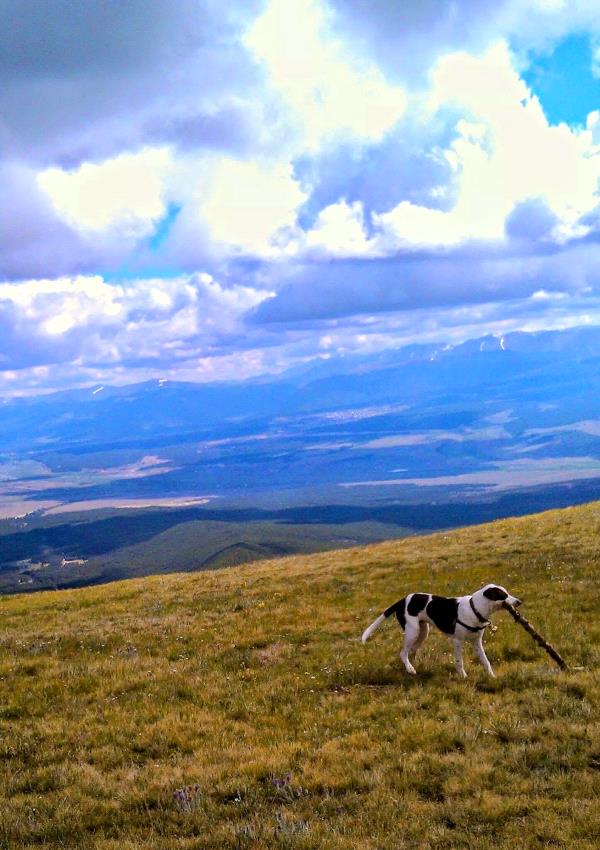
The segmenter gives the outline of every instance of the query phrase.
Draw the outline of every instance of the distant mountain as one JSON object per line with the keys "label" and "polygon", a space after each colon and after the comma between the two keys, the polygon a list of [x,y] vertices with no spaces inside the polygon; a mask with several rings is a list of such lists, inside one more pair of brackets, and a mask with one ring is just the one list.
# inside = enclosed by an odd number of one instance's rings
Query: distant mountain
{"label": "distant mountain", "polygon": [[567,331],[480,337],[456,346],[411,346],[364,357],[349,356],[314,362],[276,377],[235,383],[194,384],[161,380],[119,387],[99,386],[33,397],[0,400],[0,438],[5,451],[33,448],[58,442],[84,446],[91,442],[128,442],[178,434],[214,432],[245,433],[244,421],[328,411],[348,406],[427,401],[431,392],[465,392],[485,389],[485,401],[492,403],[505,395],[512,380],[516,401],[531,394],[531,384],[541,379],[551,395],[553,386],[567,379],[574,390],[578,382],[600,371],[600,328],[577,329]]}
{"label": "distant mountain", "polygon": [[122,387],[100,386],[36,397],[5,399],[0,405],[0,592],[82,584],[173,569],[205,569],[282,553],[338,547],[531,512],[600,498],[600,333],[596,328],[572,331],[483,337],[455,346],[413,346],[364,357],[338,357],[309,364],[276,377],[239,383],[201,384],[155,381]]}
{"label": "distant mountain", "polygon": [[122,387],[98,386],[37,397],[4,399],[0,407],[0,498],[68,502],[85,500],[199,495],[245,501],[268,497],[284,504],[389,499],[420,502],[534,486],[600,479],[600,396],[595,390],[600,378],[600,329],[578,329],[568,331],[483,337],[454,346],[412,346],[363,357],[331,357],[268,379],[233,383],[200,384],[156,381]]}

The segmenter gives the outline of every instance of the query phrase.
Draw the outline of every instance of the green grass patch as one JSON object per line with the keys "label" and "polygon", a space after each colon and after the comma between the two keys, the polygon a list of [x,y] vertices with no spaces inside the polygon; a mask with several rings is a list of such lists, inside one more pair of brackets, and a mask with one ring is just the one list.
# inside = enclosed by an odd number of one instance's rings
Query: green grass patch
{"label": "green grass patch", "polygon": [[[0,605],[0,849],[81,848],[88,850],[237,850],[241,848],[291,848],[348,850],[390,847],[479,850],[550,847],[589,850],[600,844],[599,599],[600,504],[363,548],[263,562],[222,572],[157,576],[93,588],[4,598]],[[450,641],[434,633],[417,660],[418,678],[405,674],[397,656],[402,636],[396,624],[386,626],[363,647],[360,632],[387,605],[413,589],[452,594],[470,592],[488,580],[504,584],[524,600],[524,614],[558,647],[573,669],[563,673],[505,613],[497,616],[498,631],[486,639],[487,652],[499,678],[490,681],[466,649],[468,679],[459,681],[454,672]]]}

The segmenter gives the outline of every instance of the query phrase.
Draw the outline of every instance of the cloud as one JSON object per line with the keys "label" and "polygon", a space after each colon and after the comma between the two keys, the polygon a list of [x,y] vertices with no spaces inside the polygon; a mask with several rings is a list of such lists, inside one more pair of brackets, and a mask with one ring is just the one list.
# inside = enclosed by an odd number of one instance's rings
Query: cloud
{"label": "cloud", "polygon": [[325,7],[314,0],[268,0],[265,11],[253,24],[244,38],[245,44],[266,69],[269,83],[291,112],[290,117],[304,149],[315,149],[333,137],[345,134],[357,139],[381,139],[403,114],[406,103],[404,89],[389,84],[377,66],[359,61],[334,40],[326,37]]}
{"label": "cloud", "polygon": [[325,264],[298,264],[275,297],[256,307],[253,318],[257,323],[291,323],[364,314],[377,314],[397,310],[405,311],[428,307],[435,308],[453,305],[508,301],[529,296],[539,290],[570,293],[598,292],[600,288],[600,244],[580,244],[567,250],[527,255],[507,253],[490,254],[475,247],[467,251],[455,251],[443,256],[425,254],[375,259],[332,260]]}
{"label": "cloud", "polygon": [[328,206],[321,210],[312,229],[305,236],[305,250],[316,255],[323,251],[328,257],[335,256],[366,256],[369,252],[369,242],[365,230],[365,221],[364,212],[361,202],[350,204],[346,201],[342,201]]}
{"label": "cloud", "polygon": [[426,86],[428,71],[441,55],[464,51],[476,54],[500,38],[508,40],[525,63],[531,51],[545,51],[570,33],[584,31],[599,32],[596,0],[482,0],[455,0],[448,2],[421,0],[417,3],[390,3],[386,0],[328,0],[332,13],[329,22],[334,35],[342,39],[349,47],[378,65],[390,79],[404,82],[415,88]]}
{"label": "cloud", "polygon": [[0,0],[0,182],[0,329],[0,369],[40,387],[54,375],[120,380],[165,369],[187,376],[246,375],[281,369],[339,348],[360,351],[425,335],[454,337],[502,322],[531,324],[534,315],[556,322],[596,315],[600,242],[598,114],[577,128],[549,123],[542,104],[524,82],[523,73],[571,31],[598,32],[592,1],[457,0],[391,4],[382,0],[252,0],[228,3],[177,0],[127,3]]}
{"label": "cloud", "polygon": [[505,230],[508,237],[517,240],[521,239],[531,242],[537,242],[551,238],[559,223],[557,216],[552,212],[545,201],[540,198],[530,198],[515,205],[512,211],[505,220]]}
{"label": "cloud", "polygon": [[103,261],[103,256],[94,250],[59,217],[50,200],[40,189],[35,171],[22,163],[6,162],[0,164],[0,181],[2,188],[0,195],[0,278],[15,280],[22,277],[40,277],[49,273],[54,274],[81,271]]}
{"label": "cloud", "polygon": [[[453,146],[468,202],[474,205],[477,191],[486,197],[486,205],[495,209],[496,221],[517,203],[532,197],[545,197],[548,204],[566,224],[574,221],[598,203],[597,191],[600,168],[590,132],[573,130],[566,125],[550,126],[536,97],[532,96],[515,69],[513,58],[506,44],[500,41],[478,56],[455,54],[440,58],[433,71],[432,105],[457,103],[474,117],[461,132],[461,139]],[[481,161],[481,154],[489,154]],[[480,204],[476,214],[482,212]]]}
{"label": "cloud", "polygon": [[101,163],[84,163],[77,170],[67,171],[54,167],[39,173],[37,179],[39,187],[47,194],[58,214],[76,230],[99,231],[116,228],[127,235],[139,238],[152,232],[155,223],[165,213],[165,205],[163,200],[165,176],[170,164],[169,152],[164,149],[144,149],[136,154],[123,154]]}
{"label": "cloud", "polygon": [[311,194],[301,211],[300,222],[306,230],[313,224],[320,211],[343,200],[349,203],[361,202],[366,214],[365,226],[369,229],[371,212],[388,212],[403,200],[437,209],[449,209],[455,201],[455,171],[444,153],[457,135],[455,127],[460,115],[456,110],[446,109],[434,113],[424,107],[424,99],[411,99],[408,111],[380,142],[360,142],[347,140],[313,154],[304,154],[294,160],[295,171],[301,184]]}
{"label": "cloud", "polygon": [[549,126],[537,99],[533,97],[514,69],[512,57],[505,43],[499,42],[479,57],[464,53],[449,55],[440,59],[433,70],[429,105],[434,112],[451,106],[460,109],[464,115],[455,124],[455,135],[448,148],[436,150],[438,157],[443,157],[453,173],[453,205],[446,209],[402,199],[393,209],[374,215],[374,228],[381,231],[389,252],[393,249],[454,246],[473,240],[499,241],[504,238],[506,221],[516,207],[532,199],[539,199],[556,219],[552,236],[559,242],[585,234],[580,220],[597,206],[600,163],[590,130],[575,131],[565,125]]}
{"label": "cloud", "polygon": [[441,3],[436,0],[421,0],[417,3],[401,3],[391,4],[385,0],[372,0],[368,4],[357,0],[330,0],[331,13],[330,24],[332,30],[355,50],[369,57],[394,78],[406,81],[416,88],[426,83],[427,72],[440,54],[453,52],[459,49],[479,49],[502,27],[508,10],[513,4],[505,0],[458,0],[451,3]]}
{"label": "cloud", "polygon": [[290,165],[273,165],[222,158],[215,164],[210,185],[199,211],[213,240],[254,255],[269,254],[271,241],[281,229],[292,226],[296,220],[296,212],[306,197],[298,183],[293,177]]}
{"label": "cloud", "polygon": [[155,231],[167,210],[165,175],[169,164],[161,151],[135,155],[124,155],[100,164],[88,164],[72,172],[56,169],[39,172],[22,163],[11,161],[0,164],[2,191],[0,195],[0,280],[52,277],[119,269]]}
{"label": "cloud", "polygon": [[[356,289],[363,302],[354,301],[351,315],[344,315],[344,302],[355,280],[347,263],[339,264],[340,286],[331,279],[321,284],[323,300],[311,299],[300,311],[273,298],[273,293],[239,285],[225,287],[209,275],[188,275],[170,279],[133,280],[118,285],[93,276],[0,285],[0,390],[12,393],[93,383],[128,383],[155,378],[201,381],[221,379],[240,380],[257,375],[280,372],[313,360],[353,354],[360,357],[414,343],[454,344],[482,335],[600,323],[600,295],[589,292],[590,279],[577,278],[586,257],[582,254],[568,258],[557,255],[565,266],[554,271],[561,279],[566,270],[573,269],[572,291],[536,288],[533,278],[507,302],[501,285],[477,303],[465,303],[460,292],[452,299],[452,285],[444,292],[430,292],[426,298],[404,298],[403,308],[381,313],[382,295],[393,279],[393,267],[385,279],[375,263],[376,286],[369,303],[362,288]],[[413,277],[414,295],[418,293],[418,268]],[[437,272],[455,274],[453,263]],[[489,268],[480,270],[486,282],[492,278]],[[536,269],[545,281],[549,267]],[[274,304],[276,315],[267,311]],[[357,315],[357,305],[365,310]]]}
{"label": "cloud", "polygon": [[153,364],[155,368],[217,352],[239,336],[241,316],[268,295],[240,285],[224,288],[207,273],[170,279],[152,279],[132,280],[120,285],[109,283],[98,276],[23,281],[19,284],[0,284],[0,369],[15,370],[29,367],[78,362],[81,366]]}
{"label": "cloud", "polygon": [[587,130],[549,125],[538,102],[519,78],[508,48],[502,41],[478,56],[461,53],[444,56],[433,69],[428,109],[454,123],[454,135],[446,148],[435,147],[435,157],[446,161],[452,178],[444,206],[403,200],[385,212],[368,211],[369,197],[349,204],[344,197],[320,210],[310,229],[297,238],[294,262],[283,275],[277,270],[281,284],[277,297],[257,307],[256,321],[291,322],[424,307],[523,298],[540,289],[564,292],[598,288],[598,249],[592,244],[597,222],[600,157],[593,138],[593,117]]}
{"label": "cloud", "polygon": [[[159,141],[161,125],[169,136],[170,122],[195,122],[197,143],[202,146],[201,118],[206,115],[207,121],[242,91],[252,87],[255,66],[240,43],[240,37],[260,6],[258,0],[226,5],[212,0],[199,4],[191,0],[130,0],[126,3],[108,3],[96,0],[74,5],[70,0],[54,0],[50,5],[31,0],[0,0],[0,73],[3,83],[0,95],[0,137],[8,154],[43,164],[76,165],[85,160],[105,159],[144,145],[149,127],[154,142]],[[214,134],[208,126],[209,145]]]}

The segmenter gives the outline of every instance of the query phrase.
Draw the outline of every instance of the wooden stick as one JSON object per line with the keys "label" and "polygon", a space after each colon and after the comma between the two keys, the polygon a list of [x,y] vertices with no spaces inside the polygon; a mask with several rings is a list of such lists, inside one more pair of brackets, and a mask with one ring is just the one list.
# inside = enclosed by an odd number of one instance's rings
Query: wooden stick
{"label": "wooden stick", "polygon": [[545,640],[529,622],[526,618],[521,615],[510,603],[504,601],[504,606],[516,622],[520,624],[533,638],[537,644],[541,646],[556,662],[562,670],[569,670],[568,665],[562,657],[552,645]]}

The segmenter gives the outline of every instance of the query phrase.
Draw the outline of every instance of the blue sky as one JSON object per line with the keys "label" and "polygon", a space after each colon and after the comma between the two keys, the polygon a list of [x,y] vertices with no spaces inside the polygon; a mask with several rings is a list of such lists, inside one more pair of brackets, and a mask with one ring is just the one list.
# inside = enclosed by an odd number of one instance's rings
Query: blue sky
{"label": "blue sky", "polygon": [[591,35],[577,33],[565,37],[553,44],[543,53],[530,57],[530,63],[522,73],[523,79],[539,100],[549,123],[557,125],[563,122],[573,127],[578,126],[585,127],[588,115],[599,108],[600,100],[600,59],[596,69],[595,48]]}
{"label": "blue sky", "polygon": [[416,342],[458,343],[482,334],[599,324],[600,35],[596,3],[591,0],[429,0],[392,4],[385,0],[240,0],[225,4],[210,0],[130,0],[126,3],[0,0],[0,394],[32,392],[98,383],[130,383],[154,377],[197,381],[242,380],[345,354],[361,355]]}

